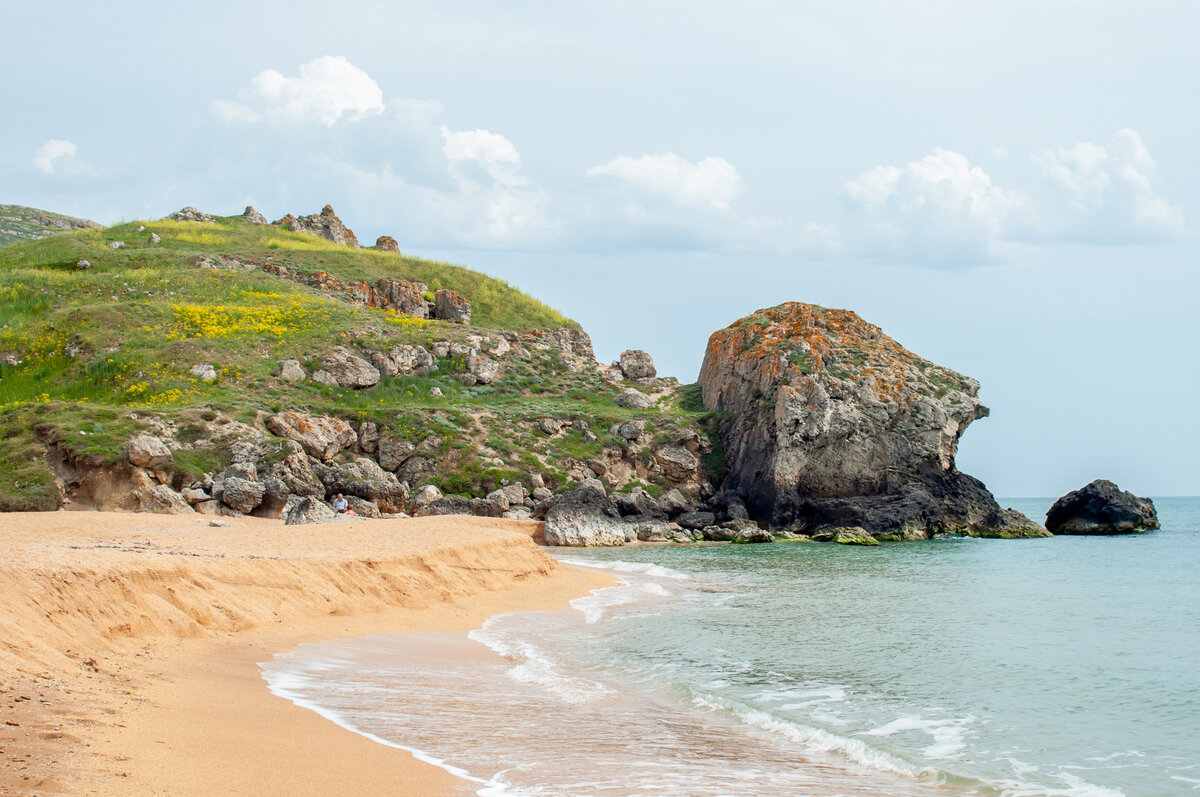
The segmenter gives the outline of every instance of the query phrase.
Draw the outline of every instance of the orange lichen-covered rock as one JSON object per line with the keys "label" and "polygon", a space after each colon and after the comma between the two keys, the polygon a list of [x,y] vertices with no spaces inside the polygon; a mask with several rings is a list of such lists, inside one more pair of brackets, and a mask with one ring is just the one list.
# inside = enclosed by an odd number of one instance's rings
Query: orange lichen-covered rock
{"label": "orange lichen-covered rock", "polygon": [[375,248],[381,251],[399,252],[398,243],[393,237],[384,235],[378,237],[375,246]]}
{"label": "orange lichen-covered rock", "polygon": [[453,322],[470,323],[471,313],[471,304],[462,294],[456,291],[447,289],[441,289],[436,292],[435,299],[434,318]]}
{"label": "orange lichen-covered rock", "polygon": [[860,526],[878,534],[923,538],[941,530],[984,534],[991,526],[1007,527],[993,498],[980,482],[955,470],[958,440],[970,423],[989,414],[978,399],[978,382],[915,355],[853,312],[791,302],[750,315],[711,335],[699,379],[706,408],[726,414],[721,433],[729,473],[725,487],[741,496],[752,513],[778,526],[806,532],[825,526]]}

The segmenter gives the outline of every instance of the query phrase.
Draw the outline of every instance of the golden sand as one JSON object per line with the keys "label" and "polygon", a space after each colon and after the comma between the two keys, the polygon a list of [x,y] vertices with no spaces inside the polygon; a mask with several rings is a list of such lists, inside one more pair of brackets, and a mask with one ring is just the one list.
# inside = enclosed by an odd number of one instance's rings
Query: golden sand
{"label": "golden sand", "polygon": [[217,529],[195,516],[60,512],[0,514],[0,794],[448,794],[456,782],[451,774],[360,736],[270,693],[256,665],[303,642],[394,631],[469,630],[499,612],[561,608],[571,598],[613,582],[609,577],[560,565],[530,540],[540,524],[457,516],[286,527],[279,521],[240,517]]}

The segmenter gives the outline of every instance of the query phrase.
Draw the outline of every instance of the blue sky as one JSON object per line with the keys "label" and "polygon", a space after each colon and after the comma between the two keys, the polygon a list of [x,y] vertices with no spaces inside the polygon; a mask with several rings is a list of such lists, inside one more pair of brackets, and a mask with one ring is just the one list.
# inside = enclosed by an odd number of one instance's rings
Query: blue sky
{"label": "blue sky", "polygon": [[272,218],[332,205],[365,242],[390,233],[406,252],[458,261],[508,280],[584,323],[604,360],[627,348],[647,348],[664,373],[694,381],[709,333],[758,308],[794,299],[854,309],[915,352],[980,379],[993,415],[968,430],[958,463],[1001,495],[1057,495],[1100,476],[1144,494],[1200,494],[1196,301],[1200,102],[1199,5],[1181,2],[836,2],[385,3],[205,3],[177,9],[143,2],[0,8],[6,124],[0,126],[0,199],[103,220],[158,218],[185,204],[228,215],[251,203]]}

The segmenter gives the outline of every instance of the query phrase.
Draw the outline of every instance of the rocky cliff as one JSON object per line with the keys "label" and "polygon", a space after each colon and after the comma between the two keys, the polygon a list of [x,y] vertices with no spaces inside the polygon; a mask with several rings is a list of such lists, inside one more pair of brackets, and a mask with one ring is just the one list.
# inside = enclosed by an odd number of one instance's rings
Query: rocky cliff
{"label": "rocky cliff", "polygon": [[970,423],[989,414],[978,399],[978,382],[919,357],[850,311],[830,309],[803,303],[787,303],[751,315],[711,335],[699,379],[705,407],[724,416],[720,431],[728,472],[725,488],[741,497],[752,515],[778,528],[809,535],[827,528],[860,527],[881,538],[922,538],[945,532],[992,536],[1046,534],[1036,524],[1011,510],[1002,510],[981,482],[955,469],[958,441]]}

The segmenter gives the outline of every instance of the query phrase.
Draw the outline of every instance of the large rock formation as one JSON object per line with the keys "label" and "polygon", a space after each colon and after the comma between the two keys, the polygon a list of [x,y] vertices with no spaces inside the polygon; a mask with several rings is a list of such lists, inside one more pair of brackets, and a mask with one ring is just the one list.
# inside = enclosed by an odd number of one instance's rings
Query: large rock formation
{"label": "large rock formation", "polygon": [[751,515],[777,527],[810,534],[818,529],[859,527],[884,538],[921,539],[941,532],[1007,536],[1046,535],[1045,531],[1018,513],[1002,511],[984,485],[954,467],[958,441],[969,424],[990,412],[977,398],[979,383],[913,354],[854,313],[799,303],[786,303],[742,319],[711,336],[699,378],[706,408],[723,413],[722,440],[729,470],[725,487],[741,496]]}
{"label": "large rock formation", "polygon": [[306,232],[320,236],[337,244],[348,245],[357,248],[359,244],[355,235],[336,215],[331,205],[326,204],[320,213],[297,218],[289,214],[273,223],[295,232]]}
{"label": "large rock formation", "polygon": [[1160,528],[1155,507],[1150,499],[1138,497],[1127,491],[1121,491],[1117,485],[1108,480],[1095,480],[1084,487],[1069,493],[1056,501],[1047,513],[1046,528],[1054,534],[1073,535],[1099,535],[1132,533]]}

